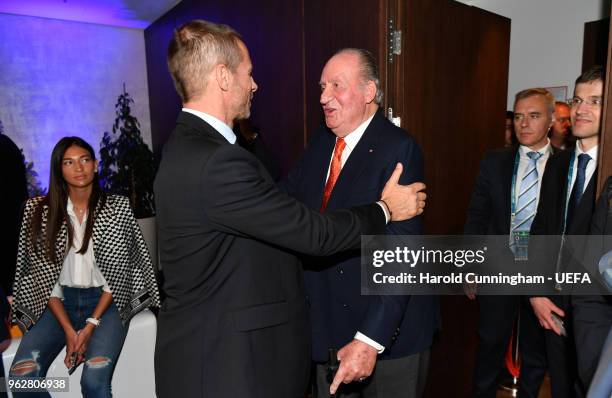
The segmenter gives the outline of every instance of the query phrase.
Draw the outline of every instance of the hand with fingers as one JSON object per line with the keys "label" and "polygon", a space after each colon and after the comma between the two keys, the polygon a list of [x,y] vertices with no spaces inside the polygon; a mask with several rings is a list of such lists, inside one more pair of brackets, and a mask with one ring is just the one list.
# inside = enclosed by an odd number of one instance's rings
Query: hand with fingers
{"label": "hand with fingers", "polygon": [[330,388],[330,394],[335,394],[341,383],[347,384],[356,381],[361,382],[372,374],[376,362],[377,350],[373,347],[359,340],[354,340],[339,350],[337,355],[340,365],[332,382]]}
{"label": "hand with fingers", "polygon": [[77,359],[77,365],[84,361],[89,342],[93,333],[94,328],[91,324],[87,323],[85,327],[78,332],[78,336],[76,345]]}
{"label": "hand with fingers", "polygon": [[73,329],[66,332],[65,336],[66,340],[66,355],[64,360],[65,366],[69,369],[73,366],[73,362],[75,359],[74,353],[75,355],[77,347],[78,333]]}
{"label": "hand with fingers", "polygon": [[547,297],[532,297],[530,300],[531,305],[536,316],[541,326],[547,330],[551,330],[558,335],[563,335],[562,325],[555,321],[554,317],[561,318],[565,316],[564,311],[557,306]]}
{"label": "hand with fingers", "polygon": [[391,221],[402,221],[410,219],[423,213],[426,199],[426,194],[422,191],[426,188],[425,184],[418,182],[407,185],[400,185],[399,180],[403,170],[402,164],[398,163],[392,174],[386,183],[381,196],[381,200],[387,205],[391,216]]}

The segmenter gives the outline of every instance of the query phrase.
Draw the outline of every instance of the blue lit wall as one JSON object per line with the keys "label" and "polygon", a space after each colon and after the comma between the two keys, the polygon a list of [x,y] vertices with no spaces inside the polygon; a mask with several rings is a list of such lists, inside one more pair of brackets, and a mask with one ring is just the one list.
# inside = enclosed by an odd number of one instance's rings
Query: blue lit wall
{"label": "blue lit wall", "polygon": [[144,35],[142,30],[5,14],[0,13],[0,119],[4,126],[4,133],[13,139],[19,147],[24,149],[25,156],[34,162],[43,186],[47,187],[50,154],[53,147],[60,138],[67,135],[77,135],[88,141],[97,151],[104,131],[111,131],[115,115],[115,103],[125,81],[127,90],[135,101],[132,112],[140,122],[144,140],[151,146]]}

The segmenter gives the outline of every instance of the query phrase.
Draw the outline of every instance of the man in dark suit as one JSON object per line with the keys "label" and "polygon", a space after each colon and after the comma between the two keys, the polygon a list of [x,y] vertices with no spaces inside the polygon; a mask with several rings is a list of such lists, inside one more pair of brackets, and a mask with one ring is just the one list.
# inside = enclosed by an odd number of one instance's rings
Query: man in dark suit
{"label": "man in dark suit", "polygon": [[309,374],[310,335],[301,266],[292,251],[321,255],[359,247],[361,234],[382,232],[388,215],[392,222],[420,215],[424,204],[423,184],[399,186],[400,165],[393,174],[378,203],[322,216],[278,190],[262,164],[249,152],[233,144],[236,138],[231,129],[234,119],[249,117],[251,98],[257,87],[252,77],[252,67],[248,51],[238,34],[228,26],[193,20],[177,29],[168,51],[168,65],[184,106],[174,131],[166,144],[155,184],[158,236],[166,297],[159,314],[155,357],[156,387],[158,397],[272,397],[285,398],[303,396]]}
{"label": "man in dark suit", "polygon": [[[358,250],[321,258],[312,257],[304,261],[306,286],[311,315],[313,347],[312,355],[316,368],[317,398],[329,397],[343,381],[337,392],[337,397],[416,397],[422,394],[429,349],[437,323],[438,308],[435,298],[420,296],[361,296],[360,254]],[[311,208],[325,212],[369,203],[379,197],[385,183],[398,161],[404,164],[402,184],[423,180],[423,161],[419,147],[411,136],[387,120],[379,109],[382,99],[376,61],[368,51],[360,49],[342,49],[325,64],[320,81],[322,91],[320,99],[327,124],[316,131],[300,162],[290,173],[285,185],[288,192]],[[418,234],[422,232],[421,218],[388,224],[387,234]],[[327,377],[329,349],[336,350],[340,365],[334,384]],[[331,188],[330,181],[336,179]]]}
{"label": "man in dark suit", "polygon": [[15,143],[6,135],[2,134],[2,125],[0,122],[0,185],[2,189],[0,193],[0,218],[2,225],[0,229],[0,287],[8,297],[12,294],[12,286],[16,265],[17,246],[21,216],[23,204],[27,197],[27,188],[26,173],[23,155]]}
{"label": "man in dark suit", "polygon": [[[585,72],[576,80],[574,96],[571,102],[571,111],[572,131],[577,140],[575,149],[559,153],[551,158],[547,164],[542,185],[541,198],[536,217],[533,223],[531,233],[535,235],[585,235],[589,234],[596,193],[599,130],[600,131],[604,73],[602,67],[595,67]],[[551,379],[551,390],[554,397],[575,397],[576,381],[576,352],[573,339],[579,337],[578,330],[573,331],[569,291],[564,295],[549,297],[531,297],[530,301],[534,312],[541,326],[545,329],[544,340],[549,371]],[[576,259],[562,247],[553,250],[537,249],[532,260],[540,268],[546,264],[556,265],[558,256],[563,251],[561,269],[550,272],[567,270]],[[582,353],[588,351],[591,341],[578,341],[578,365]],[[562,330],[555,318],[563,320],[566,335],[562,337]],[[592,364],[591,378],[596,366],[596,358],[589,360]],[[580,388],[582,394],[586,392],[587,385]]]}
{"label": "man in dark suit", "polygon": [[585,252],[585,256],[593,261],[585,263],[592,274],[598,275],[598,281],[601,288],[601,294],[595,295],[577,296],[573,297],[574,325],[576,336],[578,355],[579,360],[578,365],[580,378],[584,386],[588,386],[588,398],[608,398],[612,392],[612,225],[612,176],[609,176],[601,192],[594,211],[590,232],[589,247]]}
{"label": "man in dark suit", "polygon": [[[0,121],[0,185],[2,189],[0,193],[0,218],[2,227],[0,229],[0,355],[8,346],[10,336],[7,326],[9,311],[7,296],[12,296],[12,287],[16,266],[17,245],[19,232],[19,227],[23,203],[27,198],[27,183],[23,155],[15,143],[7,136],[2,133],[2,124]],[[0,376],[4,375],[3,366],[0,360]],[[0,392],[0,397],[6,396],[4,392]]]}
{"label": "man in dark suit", "polygon": [[[471,235],[510,235],[509,245],[500,249],[503,264],[511,264],[515,259],[523,261],[525,241],[537,206],[541,177],[548,158],[552,150],[547,134],[552,124],[554,115],[554,99],[548,91],[540,88],[522,90],[516,94],[514,106],[514,129],[520,147],[510,147],[490,152],[483,159],[468,209],[464,233]],[[474,397],[495,397],[504,362],[504,354],[508,345],[516,315],[521,309],[521,343],[531,339],[529,329],[524,330],[523,326],[534,321],[523,316],[523,312],[520,296],[477,296],[480,310],[478,328],[479,340],[474,378]],[[529,359],[531,354],[522,350],[522,364],[519,385],[520,396],[531,396],[537,393],[544,369]]]}

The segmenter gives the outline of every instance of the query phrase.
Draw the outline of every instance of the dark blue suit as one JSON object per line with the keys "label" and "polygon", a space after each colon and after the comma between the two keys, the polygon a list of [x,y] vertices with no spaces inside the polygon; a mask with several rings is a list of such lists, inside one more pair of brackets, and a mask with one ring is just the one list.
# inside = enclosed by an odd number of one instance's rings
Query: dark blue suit
{"label": "dark blue suit", "polygon": [[[512,332],[516,314],[520,311],[521,315],[520,332],[521,365],[519,383],[519,396],[531,397],[537,395],[545,370],[543,354],[532,342],[538,341],[540,327],[528,303],[519,296],[505,296],[483,295],[477,297],[479,305],[479,323],[478,327],[479,343],[476,354],[473,398],[492,398],[496,396],[499,381],[504,365],[504,357]],[[483,157],[467,212],[464,233],[468,235],[509,235],[511,221],[511,197],[514,162],[519,147],[491,150]],[[501,264],[511,264],[513,257],[509,247],[500,252]],[[540,203],[551,205],[549,201],[544,201],[540,198]]]}
{"label": "dark blue suit", "polygon": [[[312,257],[304,260],[306,286],[310,308],[312,326],[313,360],[317,362],[326,362],[329,348],[340,349],[352,340],[358,331],[384,346],[386,350],[378,359],[397,358],[421,352],[430,346],[439,321],[437,299],[433,297],[417,296],[361,296],[360,252],[356,250],[328,257]],[[381,113],[377,113],[374,117],[343,167],[327,206],[327,211],[346,208],[378,200],[385,183],[394,169],[397,162],[403,162],[404,170],[399,182],[406,184],[423,180],[423,163],[421,151],[413,138],[404,131],[390,123]],[[285,187],[289,193],[313,209],[320,208],[332,153],[335,145],[336,136],[323,125],[314,135],[300,162],[289,174]],[[408,221],[388,224],[387,232],[391,234],[420,234],[422,230],[421,216]]]}

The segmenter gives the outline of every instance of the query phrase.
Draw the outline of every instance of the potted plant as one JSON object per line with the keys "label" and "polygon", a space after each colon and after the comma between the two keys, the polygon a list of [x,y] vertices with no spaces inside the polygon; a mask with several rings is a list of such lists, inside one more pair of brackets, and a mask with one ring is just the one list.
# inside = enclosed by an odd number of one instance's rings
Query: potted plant
{"label": "potted plant", "polygon": [[116,116],[111,133],[105,131],[100,146],[100,162],[99,171],[100,179],[103,189],[109,193],[127,196],[149,247],[152,259],[156,264],[156,246],[154,217],[155,212],[153,184],[156,171],[156,167],[153,153],[143,140],[140,130],[140,124],[136,117],[131,114],[131,106],[134,102],[126,90],[124,83],[123,92],[119,95],[116,105]]}
{"label": "potted plant", "polygon": [[136,218],[147,218],[155,215],[153,188],[153,183],[156,171],[155,166],[154,155],[142,138],[140,130],[140,124],[136,117],[132,115],[130,106],[134,102],[125,89],[125,83],[122,94],[118,97],[116,105],[116,116],[111,133],[105,131],[100,146],[100,165],[99,170],[102,186],[109,193],[128,196]]}

